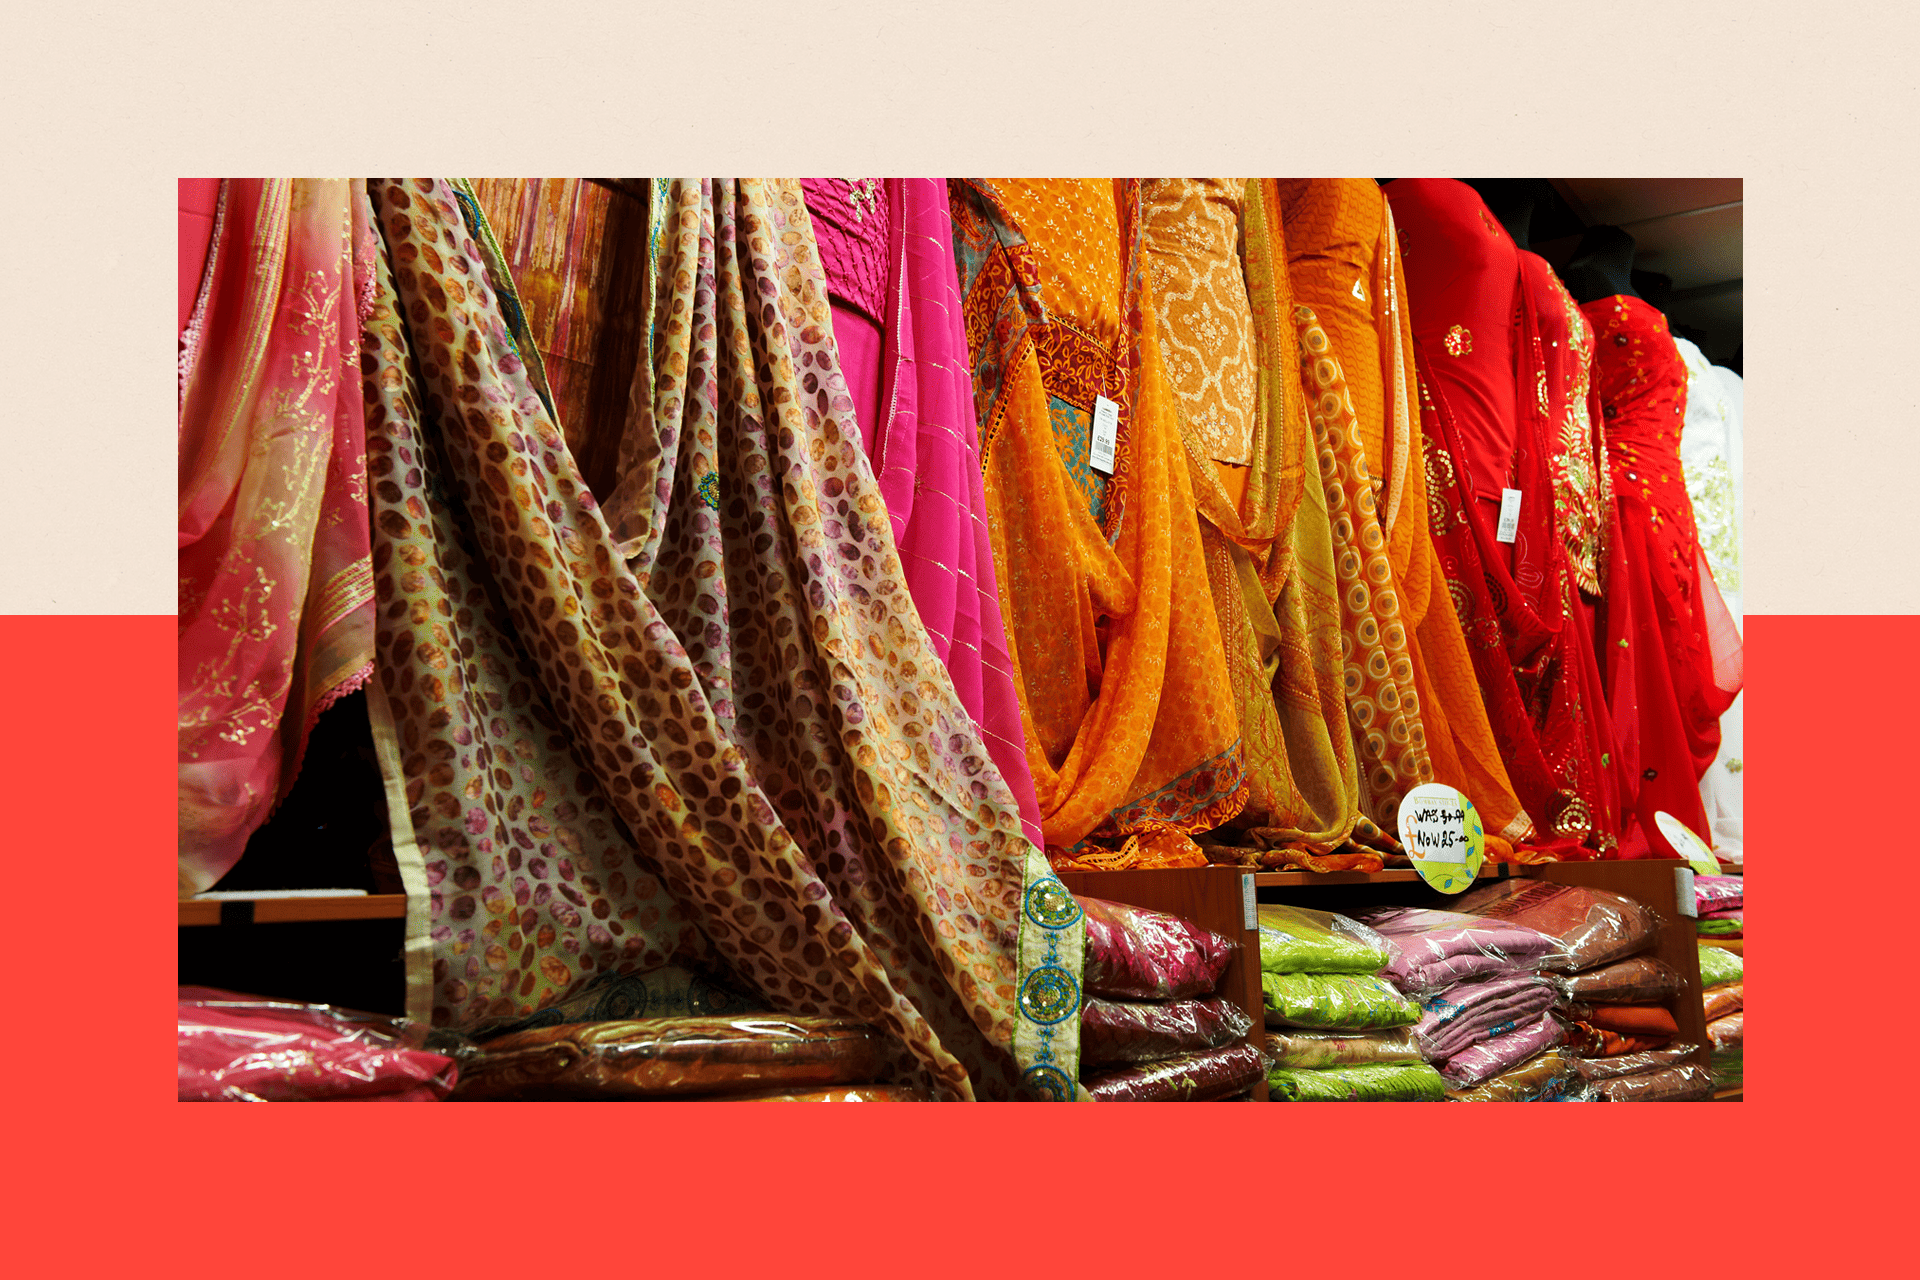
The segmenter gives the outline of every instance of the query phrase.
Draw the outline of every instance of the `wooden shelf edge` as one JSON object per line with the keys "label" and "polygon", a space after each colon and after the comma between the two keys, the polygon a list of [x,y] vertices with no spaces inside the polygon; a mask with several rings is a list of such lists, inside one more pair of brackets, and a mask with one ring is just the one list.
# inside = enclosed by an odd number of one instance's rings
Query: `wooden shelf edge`
{"label": "wooden shelf edge", "polygon": [[403,894],[375,894],[319,898],[196,900],[179,900],[179,927],[220,925],[225,918],[234,918],[235,923],[285,923],[405,918],[408,899]]}
{"label": "wooden shelf edge", "polygon": [[1737,939],[1723,940],[1706,937],[1700,937],[1696,940],[1702,945],[1718,948],[1743,955],[1743,939]]}

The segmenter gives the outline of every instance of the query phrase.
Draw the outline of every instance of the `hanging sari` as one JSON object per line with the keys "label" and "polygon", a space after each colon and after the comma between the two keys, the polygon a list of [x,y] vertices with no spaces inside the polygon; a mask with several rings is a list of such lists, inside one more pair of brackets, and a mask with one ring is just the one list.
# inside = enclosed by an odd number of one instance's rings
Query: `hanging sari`
{"label": "hanging sari", "polygon": [[[1346,543],[1355,566],[1364,564],[1376,594],[1376,628],[1391,620],[1410,672],[1411,703],[1403,691],[1398,700],[1419,727],[1417,740],[1428,778],[1411,759],[1394,768],[1382,761],[1362,770],[1371,788],[1368,811],[1382,825],[1396,830],[1398,798],[1419,781],[1434,779],[1461,789],[1480,810],[1496,856],[1504,857],[1509,843],[1531,838],[1534,825],[1516,797],[1493,735],[1454,604],[1444,586],[1425,517],[1429,507],[1410,320],[1391,211],[1372,180],[1294,180],[1279,182],[1294,298],[1312,317],[1302,321],[1303,363],[1311,391],[1324,402],[1334,465],[1344,470],[1354,516]],[[1349,636],[1365,627],[1363,613],[1350,604]],[[1355,738],[1365,743],[1371,730],[1354,717]],[[1310,354],[1303,346],[1311,326],[1319,349]],[[1370,563],[1376,552],[1384,555],[1384,573]],[[1327,367],[1336,371],[1339,392],[1334,395]],[[1336,542],[1344,537],[1336,516]]]}
{"label": "hanging sari", "polygon": [[232,180],[224,182],[201,295],[189,315],[190,342],[183,343],[179,481],[179,887],[183,895],[208,889],[240,859],[249,838],[293,785],[312,725],[324,709],[365,681],[371,672],[373,625],[362,423],[355,373],[359,325],[355,227],[344,180]]}
{"label": "hanging sari", "polygon": [[[968,180],[951,184],[953,218],[980,427],[988,521],[1033,781],[1047,846],[1077,865],[1205,865],[1189,834],[1217,827],[1240,812],[1247,798],[1232,691],[1208,587],[1185,455],[1161,366],[1152,309],[1146,303],[1137,182]],[[1093,414],[1102,399],[1118,410],[1111,477],[1092,466]],[[1120,845],[1116,859],[1099,852],[1098,845]]]}
{"label": "hanging sari", "polygon": [[522,363],[478,206],[445,180],[371,182],[387,248],[365,350],[382,661],[371,704],[398,854],[410,885],[409,1014],[459,1028],[494,1026],[566,999],[607,971],[635,973],[670,961],[723,964],[781,1013],[857,1018],[889,1033],[895,1076],[949,1097],[1075,1096],[1080,910],[1020,833],[1017,812],[916,618],[832,356],[824,283],[797,184],[723,181],[654,184],[648,343],[612,497],[632,537],[618,544]]}
{"label": "hanging sari", "polygon": [[1254,865],[1290,864],[1325,869],[1378,869],[1378,853],[1330,855],[1362,824],[1377,839],[1371,823],[1359,814],[1359,784],[1344,696],[1334,569],[1326,505],[1302,391],[1277,203],[1270,181],[1227,179],[1158,179],[1144,183],[1145,249],[1151,268],[1151,299],[1200,523],[1201,542],[1239,720],[1250,798],[1233,825],[1244,830],[1234,841],[1267,851],[1265,856],[1231,855]]}
{"label": "hanging sari", "polygon": [[1712,838],[1697,784],[1719,749],[1719,718],[1742,688],[1740,640],[1703,556],[1679,456],[1688,373],[1661,312],[1634,296],[1619,295],[1586,303],[1581,309],[1595,330],[1594,398],[1600,407],[1618,519],[1604,627],[1608,640],[1631,654],[1636,706],[1633,721],[1620,731],[1635,741],[1641,773],[1636,804],[1638,820],[1655,856],[1666,856],[1665,841],[1652,838],[1656,811],[1670,812],[1706,841]]}
{"label": "hanging sari", "polygon": [[834,338],[868,458],[878,480],[910,590],[922,622],[1020,809],[1023,829],[1036,846],[1044,843],[1027,757],[986,520],[972,388],[945,183],[935,179],[803,180],[832,304]]}
{"label": "hanging sari", "polygon": [[[1613,736],[1590,637],[1572,618],[1573,577],[1567,565],[1554,458],[1568,453],[1558,442],[1587,433],[1586,390],[1592,337],[1565,293],[1532,291],[1517,247],[1470,186],[1450,180],[1401,179],[1387,189],[1403,242],[1418,358],[1433,540],[1467,643],[1492,729],[1521,801],[1546,822],[1526,860],[1584,857],[1617,841],[1617,797],[1609,767]],[[1495,536],[1501,505],[1498,489],[1518,490],[1520,502],[1512,539]]]}

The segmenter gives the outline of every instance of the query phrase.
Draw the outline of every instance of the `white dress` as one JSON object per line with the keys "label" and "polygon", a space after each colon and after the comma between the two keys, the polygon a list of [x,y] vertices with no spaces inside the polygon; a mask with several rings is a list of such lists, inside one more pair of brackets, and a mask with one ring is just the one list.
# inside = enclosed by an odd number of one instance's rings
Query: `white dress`
{"label": "white dress", "polygon": [[[1689,372],[1686,412],[1680,446],[1681,462],[1703,550],[1735,626],[1743,626],[1740,576],[1743,481],[1742,423],[1743,383],[1739,374],[1711,364],[1697,346],[1684,339],[1675,339]],[[1742,694],[1721,718],[1721,751],[1701,782],[1702,797],[1717,858],[1738,868],[1743,862],[1742,834],[1743,792]]]}

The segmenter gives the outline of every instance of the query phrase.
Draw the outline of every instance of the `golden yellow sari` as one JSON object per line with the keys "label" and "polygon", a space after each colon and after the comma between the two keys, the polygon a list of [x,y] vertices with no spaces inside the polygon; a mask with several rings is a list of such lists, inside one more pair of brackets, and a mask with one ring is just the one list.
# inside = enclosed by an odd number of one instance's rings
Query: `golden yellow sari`
{"label": "golden yellow sari", "polygon": [[[1234,698],[1212,604],[1186,457],[1161,365],[1152,308],[1144,306],[1139,186],[1134,181],[968,181],[952,184],[955,238],[973,366],[990,529],[1033,778],[1047,844],[1061,865],[1198,865],[1205,859],[1187,835],[1219,826],[1239,813],[1247,799]],[[1118,420],[1111,477],[1091,465],[1093,417],[1100,399],[1114,403]],[[1093,846],[1066,852],[1090,840],[1121,847],[1117,860]]]}
{"label": "golden yellow sari", "polygon": [[1214,855],[1313,866],[1353,834],[1359,815],[1359,783],[1343,688],[1336,579],[1325,498],[1300,384],[1282,231],[1271,181],[1228,179],[1159,179],[1145,183],[1146,253],[1152,270],[1151,297],[1199,518],[1202,547],[1240,722],[1250,799],[1236,823],[1248,843],[1274,851],[1268,858],[1210,850]]}
{"label": "golden yellow sari", "polygon": [[[1378,614],[1380,622],[1398,622],[1414,694],[1408,741],[1420,743],[1432,778],[1459,788],[1474,801],[1498,854],[1503,843],[1530,838],[1534,826],[1516,797],[1495,742],[1454,606],[1436,566],[1427,520],[1428,500],[1410,319],[1406,310],[1404,278],[1387,202],[1375,182],[1365,179],[1291,179],[1278,182],[1288,250],[1288,270],[1297,303],[1312,313],[1302,324],[1303,343],[1314,324],[1325,347],[1317,358],[1334,360],[1353,416],[1352,479],[1369,491],[1387,563],[1391,611]],[[1402,749],[1388,778],[1385,759],[1367,771],[1370,813],[1385,826],[1393,823],[1400,796],[1418,779]],[[1369,727],[1354,716],[1355,732],[1368,759]],[[1374,549],[1358,543],[1352,548],[1365,558]],[[1315,369],[1303,352],[1310,383]],[[1362,621],[1350,618],[1350,638]]]}

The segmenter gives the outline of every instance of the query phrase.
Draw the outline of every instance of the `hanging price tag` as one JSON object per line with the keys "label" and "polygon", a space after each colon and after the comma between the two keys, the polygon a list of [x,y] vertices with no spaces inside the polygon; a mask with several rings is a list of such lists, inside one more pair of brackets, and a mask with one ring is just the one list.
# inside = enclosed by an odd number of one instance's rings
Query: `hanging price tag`
{"label": "hanging price tag", "polygon": [[1522,495],[1522,491],[1515,489],[1503,489],[1500,514],[1496,534],[1497,540],[1504,543],[1515,543],[1517,536],[1517,527]]}
{"label": "hanging price tag", "polygon": [[1444,784],[1430,782],[1411,789],[1401,803],[1398,815],[1400,837],[1415,869],[1429,885],[1448,895],[1463,892],[1476,881],[1484,856],[1484,830],[1474,806],[1460,791]]}
{"label": "hanging price tag", "polygon": [[1115,467],[1115,455],[1117,446],[1118,408],[1116,402],[1099,395],[1095,400],[1092,421],[1092,436],[1089,457],[1090,466],[1106,475],[1112,475]]}
{"label": "hanging price tag", "polygon": [[1655,822],[1660,832],[1677,856],[1685,860],[1698,874],[1721,875],[1721,869],[1709,846],[1681,820],[1665,811],[1655,811]]}

